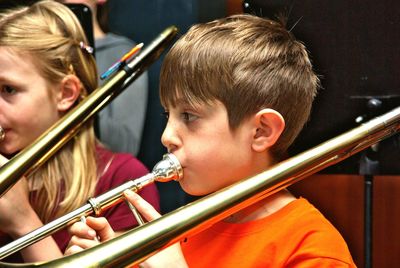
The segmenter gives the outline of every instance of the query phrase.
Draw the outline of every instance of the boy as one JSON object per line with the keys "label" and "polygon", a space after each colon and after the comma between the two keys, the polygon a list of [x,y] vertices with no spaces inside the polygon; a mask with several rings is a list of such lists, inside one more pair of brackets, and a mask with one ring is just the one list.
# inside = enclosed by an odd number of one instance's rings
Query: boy
{"label": "boy", "polygon": [[[279,23],[248,15],[237,15],[193,27],[177,42],[165,58],[161,72],[160,85],[161,102],[165,108],[168,122],[162,137],[162,144],[179,159],[184,170],[184,177],[179,183],[186,192],[192,195],[206,195],[243,179],[261,172],[284,158],[287,149],[308,119],[312,103],[318,87],[318,78],[314,73],[305,47],[299,42]],[[183,242],[168,249],[168,254],[158,254],[146,261],[145,265],[165,267],[166,263],[175,267],[297,267],[355,267],[345,242],[338,232],[315,208],[304,199],[297,199],[284,189],[240,211]],[[90,218],[87,222],[90,227],[77,223],[69,229],[74,236],[67,253],[72,253],[97,243],[91,240],[97,232],[103,241],[114,236],[105,220]],[[160,216],[134,193],[127,192],[126,197],[149,221]]]}

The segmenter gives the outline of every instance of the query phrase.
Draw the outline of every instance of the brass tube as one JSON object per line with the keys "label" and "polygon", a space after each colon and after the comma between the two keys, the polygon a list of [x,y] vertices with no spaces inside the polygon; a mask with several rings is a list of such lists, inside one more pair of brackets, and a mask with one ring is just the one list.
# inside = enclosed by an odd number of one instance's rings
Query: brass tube
{"label": "brass tube", "polygon": [[119,71],[102,86],[97,89],[93,92],[73,109],[71,110],[34,142],[19,153],[4,165],[0,169],[0,198],[23,176],[32,172],[46,161],[75,135],[83,124],[85,124],[89,119],[103,108],[125,88],[128,84],[132,82],[150,65],[160,56],[162,52],[174,38],[177,32],[177,28],[174,25],[166,29],[147,46],[143,49],[141,53],[129,63],[124,69]]}
{"label": "brass tube", "polygon": [[400,131],[400,107],[397,108],[362,125],[282,162],[263,172],[207,196],[169,213],[160,218],[129,231],[122,235],[97,246],[76,254],[45,263],[35,263],[19,265],[0,263],[0,267],[119,267],[130,264],[137,264],[164,248],[177,242],[195,232],[200,231],[234,213],[322,169],[341,161],[358,152]]}
{"label": "brass tube", "polygon": [[27,234],[0,248],[0,260],[52,234],[57,231],[66,227],[80,220],[82,216],[86,217],[94,213],[98,216],[105,210],[119,203],[123,198],[123,192],[128,189],[137,192],[146,186],[156,181],[163,182],[167,182],[173,180],[180,180],[183,176],[182,168],[176,157],[171,154],[166,154],[161,161],[156,164],[151,173],[148,174],[137,179],[128,181],[104,193],[97,197],[90,198],[87,204],[68,213],[57,219],[46,224]]}

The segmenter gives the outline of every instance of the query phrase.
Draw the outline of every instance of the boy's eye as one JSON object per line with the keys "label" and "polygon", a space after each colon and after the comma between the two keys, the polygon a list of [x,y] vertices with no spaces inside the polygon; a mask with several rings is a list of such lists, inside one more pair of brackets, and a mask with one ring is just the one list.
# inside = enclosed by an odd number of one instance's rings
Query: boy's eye
{"label": "boy's eye", "polygon": [[169,119],[169,112],[166,111],[161,114],[166,118],[164,119]]}
{"label": "boy's eye", "polygon": [[13,87],[7,86],[3,86],[1,89],[1,91],[7,94],[11,95],[16,93],[16,91]]}
{"label": "boy's eye", "polygon": [[186,122],[191,122],[197,119],[198,118],[197,116],[187,112],[183,112],[182,114],[181,112],[182,119]]}
{"label": "boy's eye", "polygon": [[[183,112],[179,115],[181,115],[181,119],[186,122],[191,122],[197,119],[198,117],[195,115],[187,112]],[[166,111],[161,114],[168,120],[170,116],[170,113],[167,111]]]}

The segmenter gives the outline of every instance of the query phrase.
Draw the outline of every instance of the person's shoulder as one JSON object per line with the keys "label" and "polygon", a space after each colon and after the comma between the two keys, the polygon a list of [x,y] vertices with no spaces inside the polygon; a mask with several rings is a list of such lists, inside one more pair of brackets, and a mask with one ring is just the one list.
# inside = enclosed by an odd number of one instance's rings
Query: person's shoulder
{"label": "person's shoulder", "polygon": [[97,148],[98,158],[99,178],[97,182],[95,194],[98,195],[107,191],[128,181],[136,179],[143,176],[147,174],[148,172],[147,168],[137,159],[133,156],[127,153],[115,153],[105,148]]}
{"label": "person's shoulder", "polygon": [[107,33],[104,37],[96,39],[95,41],[96,45],[96,49],[101,51],[103,49],[111,47],[133,47],[135,44],[135,42],[127,37],[113,33]]}
{"label": "person's shoulder", "polygon": [[130,174],[134,175],[135,176],[142,176],[148,173],[148,170],[142,162],[130,153],[114,153],[114,157],[113,164],[116,169],[116,172],[120,172],[124,170],[128,170]]}
{"label": "person's shoulder", "polygon": [[275,215],[278,218],[285,218],[285,221],[293,221],[293,224],[299,224],[300,221],[303,226],[314,226],[320,228],[335,228],[331,224],[319,210],[307,200],[304,198],[296,198],[285,206],[276,212]]}
{"label": "person's shoulder", "polygon": [[298,198],[288,203],[284,206],[270,215],[265,219],[271,224],[276,227],[278,232],[283,236],[287,236],[299,241],[305,241],[309,240],[312,241],[316,240],[327,241],[336,241],[337,243],[344,244],[344,241],[341,235],[338,231],[322,213],[314,206],[304,198]]}
{"label": "person's shoulder", "polygon": [[320,258],[345,264],[349,264],[353,263],[350,252],[344,239],[340,233],[326,217],[314,206],[304,198],[300,198],[290,204],[291,210],[286,216],[285,218],[292,222],[296,228],[291,229],[291,235],[299,237],[302,242],[302,246],[298,253],[299,254],[303,254],[303,253],[311,258]]}
{"label": "person's shoulder", "polygon": [[101,146],[98,146],[97,151],[98,157],[102,165],[99,170],[103,169],[102,176],[100,177],[117,178],[130,178],[132,179],[140,177],[148,173],[148,170],[144,164],[130,153],[117,153],[110,150]]}

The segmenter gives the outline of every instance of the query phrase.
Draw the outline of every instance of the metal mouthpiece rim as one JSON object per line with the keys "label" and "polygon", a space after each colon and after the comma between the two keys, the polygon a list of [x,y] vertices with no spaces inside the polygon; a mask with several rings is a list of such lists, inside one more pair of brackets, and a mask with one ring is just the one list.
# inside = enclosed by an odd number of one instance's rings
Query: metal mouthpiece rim
{"label": "metal mouthpiece rim", "polygon": [[3,139],[4,141],[5,136],[5,132],[3,128],[0,126],[0,143]]}
{"label": "metal mouthpiece rim", "polygon": [[175,168],[175,172],[177,175],[175,181],[179,181],[183,176],[183,170],[181,165],[179,161],[176,156],[171,153],[169,153],[164,155],[164,158],[168,158],[171,162],[173,167]]}

